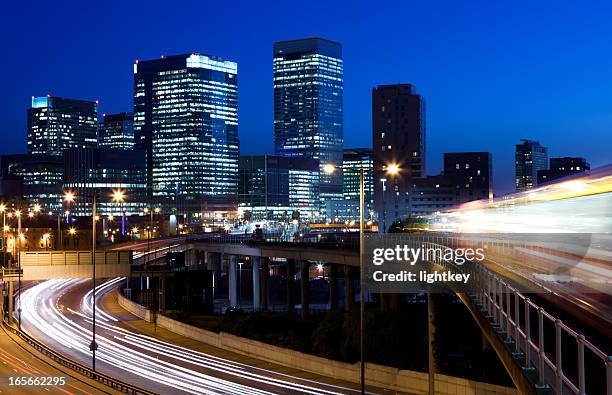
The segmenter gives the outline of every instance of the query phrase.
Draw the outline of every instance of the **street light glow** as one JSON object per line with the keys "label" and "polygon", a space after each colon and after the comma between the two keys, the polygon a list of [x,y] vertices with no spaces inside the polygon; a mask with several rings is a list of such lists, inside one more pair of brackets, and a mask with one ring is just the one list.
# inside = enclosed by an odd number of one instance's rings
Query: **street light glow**
{"label": "street light glow", "polygon": [[391,163],[386,166],[386,174],[393,176],[398,175],[400,171],[400,168],[398,164],[396,163]]}
{"label": "street light glow", "polygon": [[41,210],[42,209],[40,203],[39,205],[38,203],[33,206],[33,210],[35,213],[39,213]]}
{"label": "street light glow", "polygon": [[323,169],[324,173],[328,174],[332,174],[335,172],[336,168],[333,164],[328,163],[323,166]]}
{"label": "street light glow", "polygon": [[78,232],[77,231],[74,227],[70,227],[68,231],[70,235],[74,235]]}
{"label": "street light glow", "polygon": [[124,191],[120,189],[115,189],[117,190],[113,190],[112,196],[112,200],[115,202],[119,203],[123,203],[125,199],[125,195],[126,196]]}
{"label": "street light glow", "polygon": [[6,205],[4,204],[0,204],[0,213],[4,213],[6,210]]}
{"label": "street light glow", "polygon": [[74,202],[76,196],[74,192],[70,191],[66,191],[64,194],[64,200],[66,203],[70,203]]}

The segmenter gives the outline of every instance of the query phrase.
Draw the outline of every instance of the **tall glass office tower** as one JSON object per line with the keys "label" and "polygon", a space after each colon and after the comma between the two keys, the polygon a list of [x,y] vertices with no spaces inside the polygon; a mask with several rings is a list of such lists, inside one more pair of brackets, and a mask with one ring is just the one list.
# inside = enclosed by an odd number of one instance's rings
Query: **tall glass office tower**
{"label": "tall glass office tower", "polygon": [[202,207],[200,198],[207,200],[218,197],[233,198],[234,206],[237,192],[239,143],[238,136],[238,97],[237,64],[215,56],[192,53],[165,57],[160,59],[136,62],[134,66],[134,130],[136,147],[147,150],[147,169],[149,196],[172,200],[191,200]]}
{"label": "tall glass office tower", "polygon": [[[295,40],[276,42],[273,49],[274,63],[274,117],[275,151],[277,155],[318,159],[320,164],[321,182],[320,195],[322,203],[328,199],[342,199],[343,116],[343,73],[342,46],[338,43],[320,38],[306,38]],[[330,175],[323,172],[324,167],[331,164],[336,167],[336,171]]]}
{"label": "tall glass office tower", "polygon": [[64,150],[70,148],[95,148],[97,144],[98,112],[98,102],[71,99],[49,96],[42,97],[32,97],[31,106],[28,110],[28,130],[27,141],[28,153],[35,154],[61,155]]}
{"label": "tall glass office tower", "polygon": [[133,130],[134,118],[132,113],[123,112],[118,114],[103,114],[103,121],[99,125],[99,131],[98,138],[100,147],[128,150],[134,149],[134,132]]}
{"label": "tall glass office tower", "polygon": [[520,144],[516,144],[515,149],[515,184],[517,192],[525,191],[536,187],[538,180],[537,175],[539,171],[548,169],[548,161],[547,148],[541,145],[537,141],[522,139]]}

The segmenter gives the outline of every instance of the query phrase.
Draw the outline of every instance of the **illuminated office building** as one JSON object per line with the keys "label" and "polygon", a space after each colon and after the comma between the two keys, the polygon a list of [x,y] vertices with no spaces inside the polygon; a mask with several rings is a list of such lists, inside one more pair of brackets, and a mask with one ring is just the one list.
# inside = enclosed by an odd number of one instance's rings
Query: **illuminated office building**
{"label": "illuminated office building", "polygon": [[130,150],[134,148],[134,132],[133,128],[134,124],[134,118],[132,113],[122,112],[124,113],[112,114],[103,114],[103,121],[99,125],[98,139],[99,147],[112,148],[117,149]]}
{"label": "illuminated office building", "polygon": [[[395,85],[380,85],[372,90],[372,127],[373,149],[374,185],[374,198],[380,231],[386,231],[394,221],[409,214],[410,199],[409,194],[412,179],[425,177],[426,167],[426,114],[425,99],[415,92],[411,84],[399,84]],[[386,169],[391,165],[400,169],[396,174],[387,174]]]}
{"label": "illuminated office building", "polygon": [[61,209],[62,180],[63,176],[63,165],[62,158],[55,155],[47,155],[18,154],[14,155],[4,155],[0,158],[2,174],[3,178],[19,180],[21,184],[20,191],[20,197],[30,204],[39,203],[45,211],[51,211],[56,212]]}
{"label": "illuminated office building", "polygon": [[[142,215],[146,200],[146,175],[145,154],[144,150],[124,150],[108,148],[91,148],[87,149],[73,148],[64,151],[64,171],[63,190],[73,190],[77,195],[71,209],[75,216],[84,216],[91,215],[93,196],[96,195],[97,203],[97,210],[100,215],[110,215],[120,218],[122,211],[126,215]],[[123,202],[112,202],[113,191],[122,190],[126,196]]]}
{"label": "illuminated office building", "polygon": [[[343,149],[343,73],[342,48],[339,43],[319,38],[307,38],[303,39],[275,42],[273,50],[274,86],[274,119],[275,153],[282,156],[299,157],[315,159],[319,160],[321,182],[320,197],[322,204],[327,199],[342,199],[342,173],[341,169]],[[330,175],[322,171],[326,165],[333,165],[337,170]]]}
{"label": "illuminated office building", "polygon": [[284,157],[269,155],[257,155],[255,156],[241,156],[239,163],[239,191],[238,198],[239,206],[243,211],[252,213],[252,219],[280,220],[284,216],[289,219],[294,211],[300,212],[300,217],[305,219],[312,218],[318,215],[319,205],[319,162],[313,159]]}
{"label": "illuminated office building", "polygon": [[515,150],[515,181],[516,191],[519,192],[531,189],[537,186],[538,179],[537,178],[538,171],[548,169],[548,163],[547,148],[540,145],[539,142],[531,140],[521,140],[521,143],[516,145]]}
{"label": "illuminated office building", "polygon": [[342,169],[343,167],[343,196],[345,200],[354,199],[359,200],[360,194],[360,169],[364,169],[364,193],[365,191],[364,201],[367,212],[373,210],[374,206],[373,177],[373,161],[372,150],[367,148],[344,149]]}
{"label": "illuminated office building", "polygon": [[28,110],[28,123],[27,146],[29,153],[34,154],[61,155],[63,150],[73,147],[86,148],[95,148],[97,144],[98,112],[98,102],[62,98],[50,96],[33,97],[31,106]]}
{"label": "illuminated office building", "polygon": [[353,148],[344,150],[343,155],[342,171],[343,179],[343,199],[329,199],[325,202],[327,219],[342,222],[346,221],[359,220],[360,176],[360,169],[364,169],[364,204],[365,206],[364,217],[366,221],[374,219],[373,168],[373,163],[372,150],[368,148]]}
{"label": "illuminated office building", "polygon": [[157,60],[139,61],[134,64],[134,130],[136,147],[145,149],[147,156],[147,173],[148,195],[173,205],[179,210],[191,213],[218,209],[235,210],[238,179],[238,160],[239,150],[238,127],[238,97],[237,64],[215,56],[192,53],[188,54],[163,57]]}

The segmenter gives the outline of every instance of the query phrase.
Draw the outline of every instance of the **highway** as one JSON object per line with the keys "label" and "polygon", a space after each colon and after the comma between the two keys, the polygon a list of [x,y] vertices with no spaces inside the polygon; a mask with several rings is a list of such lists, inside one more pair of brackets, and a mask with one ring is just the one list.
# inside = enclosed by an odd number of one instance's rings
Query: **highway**
{"label": "highway", "polygon": [[[64,367],[59,366],[41,356],[22,341],[2,328],[0,332],[0,394],[12,394],[17,393],[26,395],[31,394],[95,395],[99,394],[114,393],[110,390],[100,390],[76,378],[79,375]],[[65,381],[65,385],[24,385],[16,386],[17,378],[39,378],[51,383],[59,383],[60,379]],[[98,388],[104,386],[93,384]]]}
{"label": "highway", "polygon": [[[274,370],[261,366],[271,366],[260,360],[248,364],[179,346],[127,329],[119,320],[132,320],[136,317],[116,317],[97,306],[97,366],[99,370],[128,382],[158,393],[169,394],[189,393],[194,394],[345,394],[358,393],[354,384],[337,384],[332,380],[305,374],[298,375],[284,373],[281,366]],[[85,364],[91,364],[91,354],[88,348],[92,338],[91,325],[91,281],[79,279],[49,280],[38,284],[26,290],[22,295],[23,319],[22,328],[30,334],[55,349]],[[104,294],[113,290],[120,279],[115,279],[99,286],[99,301]]]}

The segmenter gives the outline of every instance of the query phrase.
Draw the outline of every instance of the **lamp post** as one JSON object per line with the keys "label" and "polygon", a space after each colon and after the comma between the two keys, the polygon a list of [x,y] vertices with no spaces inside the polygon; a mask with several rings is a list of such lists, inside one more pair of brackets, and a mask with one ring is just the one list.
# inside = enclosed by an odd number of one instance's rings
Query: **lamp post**
{"label": "lamp post", "polygon": [[[94,189],[92,199],[92,250],[92,265],[93,269],[92,274],[93,283],[92,296],[92,341],[89,348],[92,353],[92,370],[96,371],[96,359],[95,354],[98,347],[96,340],[96,231],[97,229],[96,222],[99,218],[96,205],[97,201],[97,191]],[[114,202],[122,203],[125,197],[125,192],[121,190],[113,190],[111,197]],[[64,193],[64,202],[71,203],[75,201],[75,194],[71,190]],[[69,233],[72,235],[76,234],[76,229],[70,228]]]}
{"label": "lamp post", "polygon": [[93,194],[92,205],[92,248],[93,282],[92,305],[92,341],[90,345],[90,351],[92,351],[92,368],[94,372],[96,369],[96,362],[95,353],[98,347],[96,340],[96,216],[97,218],[96,209],[96,190]]}
{"label": "lamp post", "polygon": [[18,223],[17,242],[17,255],[18,277],[18,302],[19,306],[18,311],[18,327],[21,331],[21,313],[22,309],[21,304],[21,281],[22,277],[21,272],[21,244],[23,236],[21,232],[21,211],[17,209],[15,211],[15,215],[17,218]]}
{"label": "lamp post", "polygon": [[[359,169],[344,168],[343,170],[348,172],[353,171],[358,171],[359,175],[359,243],[360,256],[359,260],[360,264],[360,333],[359,339],[360,343],[360,390],[361,394],[365,394],[365,305],[365,293],[364,289],[365,279],[364,252],[365,220],[364,222],[365,202],[365,167],[359,167]],[[399,174],[400,168],[396,163],[385,165],[384,169],[388,175],[393,176]],[[325,173],[330,174],[334,172],[336,168],[333,164],[326,164],[323,168]],[[384,194],[383,199],[384,202]]]}
{"label": "lamp post", "polygon": [[0,212],[2,213],[3,217],[3,232],[2,245],[3,261],[2,266],[6,268],[6,252],[7,248],[6,243],[6,234],[7,230],[6,221],[6,205],[4,204],[0,204]]}

